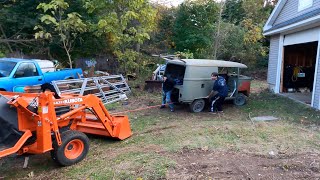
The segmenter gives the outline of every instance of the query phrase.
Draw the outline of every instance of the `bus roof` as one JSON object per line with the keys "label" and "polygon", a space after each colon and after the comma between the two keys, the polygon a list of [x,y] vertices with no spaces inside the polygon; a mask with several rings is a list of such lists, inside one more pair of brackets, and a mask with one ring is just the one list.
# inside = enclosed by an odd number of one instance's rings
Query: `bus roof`
{"label": "bus roof", "polygon": [[169,63],[172,64],[188,65],[193,66],[204,66],[221,67],[231,67],[242,68],[246,68],[248,67],[244,64],[230,61],[219,60],[201,59],[174,59],[176,60],[172,60],[168,61],[168,65]]}

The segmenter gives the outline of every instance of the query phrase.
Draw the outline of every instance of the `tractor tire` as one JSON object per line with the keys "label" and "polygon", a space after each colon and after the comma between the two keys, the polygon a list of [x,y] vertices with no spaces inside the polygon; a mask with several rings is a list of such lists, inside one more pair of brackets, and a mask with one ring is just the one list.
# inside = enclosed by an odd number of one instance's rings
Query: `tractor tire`
{"label": "tractor tire", "polygon": [[246,102],[246,97],[243,93],[239,93],[235,98],[233,101],[234,105],[241,106],[245,104]]}
{"label": "tractor tire", "polygon": [[54,149],[51,152],[51,156],[53,160],[57,163],[62,166],[69,166],[77,163],[83,160],[86,156],[89,150],[89,140],[87,136],[83,133],[78,131],[69,130],[64,132],[61,135],[62,145],[58,146],[56,141],[54,141],[53,146]]}
{"label": "tractor tire", "polygon": [[40,86],[42,87],[41,88],[42,92],[49,91],[49,92],[53,92],[54,93],[54,97],[57,99],[60,99],[60,97],[57,93],[53,85],[49,84],[44,84]]}
{"label": "tractor tire", "polygon": [[206,103],[204,99],[197,99],[193,101],[190,105],[190,111],[194,113],[198,113],[202,111],[203,111],[204,108]]}

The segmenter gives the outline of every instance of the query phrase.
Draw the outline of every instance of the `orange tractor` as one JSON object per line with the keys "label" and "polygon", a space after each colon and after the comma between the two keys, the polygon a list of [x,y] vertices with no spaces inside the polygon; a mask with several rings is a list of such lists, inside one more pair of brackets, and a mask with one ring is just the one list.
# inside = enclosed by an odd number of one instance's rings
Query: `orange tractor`
{"label": "orange tractor", "polygon": [[36,93],[19,93],[1,92],[0,99],[0,158],[16,153],[21,154],[27,153],[32,154],[40,154],[50,151],[52,159],[62,166],[68,166],[79,162],[85,158],[89,149],[89,139],[84,133],[109,137],[124,140],[132,135],[128,118],[127,116],[114,116],[110,115],[104,105],[99,98],[94,95],[79,96],[67,95],[55,100],[52,92]]}

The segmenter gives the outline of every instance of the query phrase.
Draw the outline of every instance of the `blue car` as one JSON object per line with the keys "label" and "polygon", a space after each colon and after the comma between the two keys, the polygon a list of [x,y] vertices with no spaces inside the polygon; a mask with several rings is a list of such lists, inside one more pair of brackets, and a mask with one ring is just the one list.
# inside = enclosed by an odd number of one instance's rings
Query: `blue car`
{"label": "blue car", "polygon": [[[45,61],[41,60],[28,59],[10,58],[0,58],[0,91],[20,92],[24,92],[24,87],[27,86],[40,85],[43,87],[51,87],[51,82],[55,80],[72,79],[78,78],[83,76],[82,69],[78,68],[79,69],[66,69],[55,71],[54,67],[49,68],[47,67],[43,67]],[[43,64],[41,68],[39,64]]]}

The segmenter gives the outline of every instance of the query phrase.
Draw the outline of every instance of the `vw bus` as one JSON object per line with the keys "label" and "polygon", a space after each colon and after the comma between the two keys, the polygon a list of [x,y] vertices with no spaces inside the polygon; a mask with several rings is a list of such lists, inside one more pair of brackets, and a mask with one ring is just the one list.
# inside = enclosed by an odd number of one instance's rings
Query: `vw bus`
{"label": "vw bus", "polygon": [[232,99],[235,105],[244,105],[246,102],[246,98],[250,93],[250,86],[251,78],[246,76],[240,75],[240,68],[247,68],[247,66],[240,63],[220,60],[198,59],[175,59],[167,62],[165,71],[165,75],[175,80],[176,84],[173,91],[171,96],[172,102],[183,104],[189,104],[191,112],[200,112],[204,109],[206,104],[208,101],[207,96],[213,88],[213,82],[211,79],[211,72],[217,72],[226,79],[229,89],[229,93],[227,99],[225,100]]}

